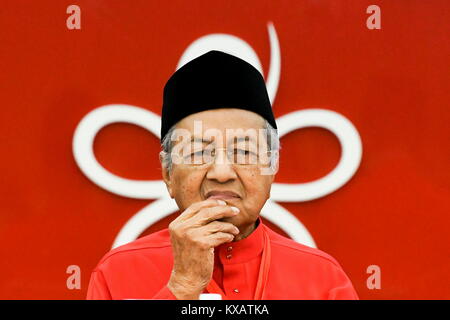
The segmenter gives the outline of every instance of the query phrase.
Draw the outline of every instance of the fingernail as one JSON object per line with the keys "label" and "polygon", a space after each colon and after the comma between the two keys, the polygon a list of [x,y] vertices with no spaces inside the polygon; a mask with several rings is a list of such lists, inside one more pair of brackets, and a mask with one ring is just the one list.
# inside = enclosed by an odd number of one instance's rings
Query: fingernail
{"label": "fingernail", "polygon": [[237,207],[231,206],[231,209],[236,213],[240,212],[240,211]]}
{"label": "fingernail", "polygon": [[217,202],[221,205],[226,205],[226,202],[222,200],[217,200]]}

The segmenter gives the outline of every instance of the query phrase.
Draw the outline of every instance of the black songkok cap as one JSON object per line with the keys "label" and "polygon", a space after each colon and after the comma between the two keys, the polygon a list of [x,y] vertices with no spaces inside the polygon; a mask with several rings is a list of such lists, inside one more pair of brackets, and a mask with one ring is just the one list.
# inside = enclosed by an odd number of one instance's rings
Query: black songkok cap
{"label": "black songkok cap", "polygon": [[238,108],[254,112],[260,115],[270,123],[273,127],[277,128],[264,80],[260,72],[250,64],[243,60],[227,53],[213,50],[192,60],[177,70],[167,82],[164,88],[162,113],[161,136],[161,141],[171,127],[184,118],[192,114],[208,110],[223,108]]}

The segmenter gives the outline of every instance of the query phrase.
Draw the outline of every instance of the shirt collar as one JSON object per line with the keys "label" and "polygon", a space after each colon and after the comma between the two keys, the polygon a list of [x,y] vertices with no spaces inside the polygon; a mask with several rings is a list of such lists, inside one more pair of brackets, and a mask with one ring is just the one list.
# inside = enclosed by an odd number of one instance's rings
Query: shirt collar
{"label": "shirt collar", "polygon": [[243,239],[235,242],[225,243],[216,247],[216,252],[219,259],[222,264],[231,264],[247,262],[260,255],[263,249],[264,243],[263,227],[262,221],[259,216],[258,219],[255,223],[257,224],[255,228],[250,235]]}

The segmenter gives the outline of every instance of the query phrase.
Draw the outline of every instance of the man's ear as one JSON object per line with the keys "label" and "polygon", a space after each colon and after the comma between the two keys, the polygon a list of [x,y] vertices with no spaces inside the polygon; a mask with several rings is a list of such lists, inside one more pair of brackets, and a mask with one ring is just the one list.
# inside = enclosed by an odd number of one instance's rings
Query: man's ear
{"label": "man's ear", "polygon": [[271,168],[272,184],[275,178],[275,174],[276,175],[279,169],[279,156],[277,156],[276,159],[276,161],[274,161],[273,166],[271,163]]}
{"label": "man's ear", "polygon": [[172,182],[169,169],[168,168],[166,160],[166,153],[163,151],[162,150],[159,154],[160,163],[161,163],[162,172],[162,176],[167,188],[171,198],[174,198],[173,193],[173,191],[171,185]]}
{"label": "man's ear", "polygon": [[279,169],[279,158],[278,156],[274,164],[273,169],[273,176],[274,178],[277,173]]}

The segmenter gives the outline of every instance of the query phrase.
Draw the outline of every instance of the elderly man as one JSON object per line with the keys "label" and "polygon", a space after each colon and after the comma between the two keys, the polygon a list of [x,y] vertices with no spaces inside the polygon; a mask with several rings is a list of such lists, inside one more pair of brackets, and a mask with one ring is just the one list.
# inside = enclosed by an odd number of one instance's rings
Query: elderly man
{"label": "elderly man", "polygon": [[162,115],[161,138],[163,149],[160,155],[163,177],[170,196],[175,199],[181,214],[169,224],[169,228],[144,237],[113,250],[104,256],[93,272],[88,291],[88,299],[198,299],[202,293],[218,293],[225,299],[358,299],[350,281],[335,259],[322,251],[305,246],[276,233],[261,221],[260,212],[270,195],[271,185],[278,167],[278,141],[276,125],[262,75],[250,64],[234,56],[218,51],[211,51],[186,64],[174,73],[165,86]]}

